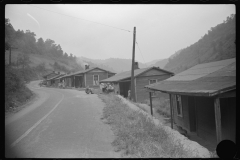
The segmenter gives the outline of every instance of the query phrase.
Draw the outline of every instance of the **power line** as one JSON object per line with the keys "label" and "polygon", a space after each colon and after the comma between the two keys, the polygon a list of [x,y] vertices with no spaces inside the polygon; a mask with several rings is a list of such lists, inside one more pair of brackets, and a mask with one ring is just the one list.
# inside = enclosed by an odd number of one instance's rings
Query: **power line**
{"label": "power line", "polygon": [[112,26],[101,23],[88,20],[76,17],[64,14],[57,12],[52,11],[42,8],[32,5],[28,5],[30,6],[38,8],[46,11],[58,14],[70,17],[83,20],[87,21],[101,25],[107,26],[110,27],[124,31],[128,32],[132,32],[131,31],[124,29]]}
{"label": "power line", "polygon": [[146,64],[146,63],[141,52],[139,45],[136,40],[136,43],[140,52],[141,55],[145,64]]}

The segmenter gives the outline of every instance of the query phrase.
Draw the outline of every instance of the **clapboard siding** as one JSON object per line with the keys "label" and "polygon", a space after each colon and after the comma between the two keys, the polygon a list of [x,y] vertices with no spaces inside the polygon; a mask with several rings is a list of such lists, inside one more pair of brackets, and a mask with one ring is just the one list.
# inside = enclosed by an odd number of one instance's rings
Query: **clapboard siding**
{"label": "clapboard siding", "polygon": [[94,69],[88,72],[90,73],[101,72],[105,72],[105,71],[98,69]]}
{"label": "clapboard siding", "polygon": [[180,126],[186,130],[190,131],[189,121],[188,100],[188,96],[181,96],[182,108],[183,116],[181,117],[177,115],[177,108],[176,95],[174,95],[172,99],[173,101],[172,105],[173,103],[174,116],[174,122],[179,126]]}
{"label": "clapboard siding", "polygon": [[196,97],[195,99],[196,103],[195,103],[197,110],[197,132],[198,136],[208,141],[211,141],[212,143],[216,143],[216,134],[215,119],[214,104],[214,100],[213,98],[203,97]]}
{"label": "clapboard siding", "polygon": [[170,73],[166,73],[166,72],[155,69],[151,69],[151,70],[146,72],[140,75],[142,76],[146,76],[159,75],[166,75],[167,74],[168,75]]}
{"label": "clapboard siding", "polygon": [[115,75],[115,73],[108,73],[108,77],[106,78],[109,78]]}
{"label": "clapboard siding", "polygon": [[[166,79],[170,77],[169,73],[164,75],[160,75],[148,76],[147,77],[142,75],[136,78],[136,87],[137,101],[139,102],[143,102],[147,100],[149,100],[149,93],[146,88],[143,88],[147,85],[149,85],[149,80],[152,79],[157,79],[158,82]],[[148,71],[151,72],[151,71],[152,70]]]}
{"label": "clapboard siding", "polygon": [[220,99],[221,113],[221,117],[222,125],[221,123],[222,129],[222,137],[223,141],[225,139],[233,140],[231,141],[236,142],[236,97],[231,97],[229,98],[222,98]]}
{"label": "clapboard siding", "polygon": [[107,72],[90,72],[86,73],[86,86],[93,87],[98,87],[100,85],[96,85],[94,86],[93,83],[93,75],[99,75],[99,81],[107,78]]}

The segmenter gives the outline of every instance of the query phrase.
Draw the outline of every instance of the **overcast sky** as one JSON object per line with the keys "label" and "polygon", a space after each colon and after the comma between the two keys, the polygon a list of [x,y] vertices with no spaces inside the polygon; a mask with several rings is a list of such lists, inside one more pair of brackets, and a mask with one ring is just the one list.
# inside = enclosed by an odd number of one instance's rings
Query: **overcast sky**
{"label": "overcast sky", "polygon": [[[64,52],[71,53],[78,57],[82,56],[94,59],[121,58],[131,59],[132,55],[133,37],[133,28],[136,27],[136,37],[139,47],[136,44],[136,60],[145,63],[153,60],[167,58],[177,51],[190,45],[196,42],[211,28],[222,22],[231,14],[235,14],[235,5],[159,5],[154,4],[144,5],[123,5],[91,4],[67,5],[63,4],[51,5],[40,5],[34,4],[32,5],[7,5],[5,17],[9,19],[15,30],[29,30],[35,33],[37,38],[50,39],[54,40],[56,44],[60,44]],[[103,25],[96,24],[101,22]],[[90,22],[91,20],[97,23]],[[114,26],[120,29],[113,28]],[[113,26],[109,27],[105,25]],[[129,32],[123,30],[129,30]]]}

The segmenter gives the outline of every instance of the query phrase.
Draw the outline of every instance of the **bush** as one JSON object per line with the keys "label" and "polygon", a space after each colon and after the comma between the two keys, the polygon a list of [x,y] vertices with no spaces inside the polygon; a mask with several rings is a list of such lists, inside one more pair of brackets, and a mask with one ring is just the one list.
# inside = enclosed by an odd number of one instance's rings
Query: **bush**
{"label": "bush", "polygon": [[[172,116],[170,114],[170,102],[169,98],[159,98],[161,99],[156,99],[152,100],[152,104],[153,108],[155,108],[158,113],[167,117],[168,117]],[[144,102],[150,106],[150,102],[151,101],[147,100]]]}
{"label": "bush", "polygon": [[[8,66],[5,66],[5,111],[9,111],[9,109],[14,108],[22,104],[23,103],[32,96],[32,92],[25,86],[24,80],[26,80],[22,71],[23,70],[17,69],[15,69]],[[31,76],[30,74],[29,76]]]}

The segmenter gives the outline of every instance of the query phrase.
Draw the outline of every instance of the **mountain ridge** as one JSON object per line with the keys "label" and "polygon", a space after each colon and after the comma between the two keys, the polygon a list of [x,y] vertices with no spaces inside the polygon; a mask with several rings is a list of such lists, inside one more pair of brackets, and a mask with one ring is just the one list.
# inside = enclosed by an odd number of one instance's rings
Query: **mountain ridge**
{"label": "mountain ridge", "polygon": [[175,51],[175,55],[171,56],[170,55],[169,61],[164,68],[165,69],[173,72],[177,74],[183,71],[192,67],[193,66],[198,64],[210,62],[222,60],[236,57],[236,43],[235,45],[236,39],[236,17],[233,13],[232,15],[228,16],[226,20],[222,23],[214,27],[211,27],[207,34],[206,34],[200,39],[196,42],[191,45],[176,52]]}

